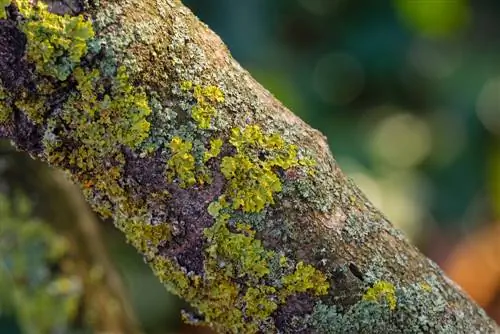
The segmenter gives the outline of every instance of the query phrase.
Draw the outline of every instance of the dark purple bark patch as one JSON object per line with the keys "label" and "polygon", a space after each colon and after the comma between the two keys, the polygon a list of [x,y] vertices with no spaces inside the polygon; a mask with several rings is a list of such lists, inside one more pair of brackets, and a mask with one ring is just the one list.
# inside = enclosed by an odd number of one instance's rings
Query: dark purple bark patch
{"label": "dark purple bark patch", "polygon": [[274,318],[275,320],[275,324],[278,330],[283,333],[309,333],[308,324],[303,321],[304,316],[313,312],[315,301],[313,297],[306,293],[300,293],[289,297],[288,297],[284,305],[280,306],[275,312]]}
{"label": "dark purple bark patch", "polygon": [[25,52],[26,40],[27,42],[25,35],[15,26],[14,22],[6,20],[0,20],[0,78],[4,87],[8,90],[17,90],[22,87],[28,88],[32,91],[35,86],[32,77],[32,70],[30,65],[23,57]]}

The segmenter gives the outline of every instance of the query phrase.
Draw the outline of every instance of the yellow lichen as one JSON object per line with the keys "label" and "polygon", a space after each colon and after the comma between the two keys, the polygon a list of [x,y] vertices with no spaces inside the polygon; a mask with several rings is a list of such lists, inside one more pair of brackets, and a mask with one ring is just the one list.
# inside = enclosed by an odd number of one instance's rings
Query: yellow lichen
{"label": "yellow lichen", "polygon": [[222,139],[218,138],[216,139],[211,140],[210,145],[210,150],[205,152],[203,158],[203,162],[206,162],[211,159],[217,157],[220,153],[223,143]]}
{"label": "yellow lichen", "polygon": [[285,296],[296,293],[301,292],[311,291],[318,295],[322,295],[327,294],[329,288],[329,284],[325,275],[320,271],[316,269],[310,265],[305,265],[302,261],[297,263],[295,270],[292,274],[284,276],[282,280],[286,290]]}
{"label": "yellow lichen", "polygon": [[259,126],[253,125],[244,129],[236,128],[232,129],[232,133],[229,142],[236,148],[237,152],[234,156],[223,157],[221,164],[221,171],[228,181],[227,195],[232,201],[232,206],[235,210],[240,208],[246,212],[260,212],[266,205],[274,203],[273,194],[282,190],[281,182],[275,170],[280,167],[285,170],[298,164],[296,145],[286,145],[278,134],[267,135],[263,134]]}
{"label": "yellow lichen", "polygon": [[131,221],[122,225],[122,230],[125,234],[128,240],[136,249],[149,258],[151,258],[157,253],[159,244],[167,241],[170,237],[170,226],[166,224],[153,225],[140,222]]}
{"label": "yellow lichen", "polygon": [[82,15],[74,16],[65,15],[63,16],[55,14],[49,12],[46,4],[40,1],[33,4],[28,0],[16,0],[16,4],[25,20],[20,27],[25,34],[27,39],[27,51],[28,59],[35,63],[37,71],[44,75],[52,76],[60,80],[66,80],[73,70],[80,62],[81,57],[87,52],[87,42],[94,37],[94,33],[91,22],[85,19]]}
{"label": "yellow lichen", "polygon": [[191,153],[192,147],[192,142],[184,141],[179,137],[174,137],[170,143],[170,148],[172,155],[167,164],[167,171],[166,173],[168,181],[172,182],[176,177],[179,181],[179,185],[184,188],[194,185],[196,183],[195,170],[195,159]]}
{"label": "yellow lichen", "polygon": [[10,118],[12,111],[11,107],[6,103],[7,97],[7,96],[6,92],[5,92],[2,84],[0,80],[0,123],[7,121]]}
{"label": "yellow lichen", "polygon": [[225,101],[223,92],[216,86],[210,86],[204,87],[197,85],[193,85],[193,83],[189,81],[183,81],[180,86],[181,90],[185,92],[192,91],[194,97],[197,103],[191,108],[191,117],[197,122],[199,129],[207,129],[210,127],[212,119],[217,115],[216,105]]}
{"label": "yellow lichen", "polygon": [[380,302],[385,301],[390,309],[393,310],[397,307],[397,300],[395,292],[395,288],[393,284],[386,281],[381,280],[376,282],[373,286],[367,290],[363,296],[363,300],[368,301],[376,302]]}
{"label": "yellow lichen", "polygon": [[5,8],[9,6],[11,2],[11,0],[0,0],[0,19],[6,19],[7,17],[6,11]]}

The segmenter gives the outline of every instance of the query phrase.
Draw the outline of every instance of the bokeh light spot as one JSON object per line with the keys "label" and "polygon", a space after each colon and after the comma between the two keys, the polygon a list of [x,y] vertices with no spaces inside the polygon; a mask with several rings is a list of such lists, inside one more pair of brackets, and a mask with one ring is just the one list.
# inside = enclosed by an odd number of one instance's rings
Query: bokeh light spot
{"label": "bokeh light spot", "polygon": [[492,133],[500,136],[500,77],[493,79],[489,80],[484,86],[478,98],[476,111],[478,116],[485,128],[489,130]]}
{"label": "bokeh light spot", "polygon": [[451,43],[440,42],[436,42],[426,39],[419,39],[414,42],[409,50],[409,61],[421,76],[431,79],[442,79],[451,75],[458,68],[461,63],[462,57],[462,52],[457,44],[451,45]]}
{"label": "bokeh light spot", "polygon": [[413,115],[409,114],[395,114],[384,119],[375,126],[369,143],[371,151],[375,158],[384,163],[391,166],[403,168],[410,168],[416,166],[429,156],[432,148],[432,137],[430,129],[427,123]]}

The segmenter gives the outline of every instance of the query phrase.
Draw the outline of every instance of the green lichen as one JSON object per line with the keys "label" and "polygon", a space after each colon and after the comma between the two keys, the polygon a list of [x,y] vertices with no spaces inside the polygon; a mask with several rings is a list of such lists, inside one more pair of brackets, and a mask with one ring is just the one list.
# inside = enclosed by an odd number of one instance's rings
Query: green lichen
{"label": "green lichen", "polygon": [[245,315],[253,318],[254,319],[263,320],[267,318],[273,312],[277,309],[278,305],[276,300],[273,300],[273,296],[275,296],[277,291],[274,287],[264,285],[260,285],[256,287],[249,287],[246,292],[243,300],[245,303]]}
{"label": "green lichen", "polygon": [[[121,148],[125,146],[136,150],[148,135],[150,124],[146,118],[151,113],[146,96],[141,90],[133,87],[130,83],[124,67],[118,69],[115,77],[110,78],[102,77],[98,69],[88,70],[79,67],[74,70],[73,76],[76,82],[76,91],[72,93],[64,105],[59,116],[50,120],[43,142],[45,147],[45,153],[48,161],[53,164],[67,163],[78,181],[83,185],[85,193],[90,196],[95,190],[105,193],[108,197],[117,198],[122,198],[125,194],[119,182],[125,162],[125,158]],[[111,208],[102,202],[96,210],[106,217],[111,215]],[[72,130],[55,135],[55,128],[63,126]],[[63,141],[72,143],[71,148],[62,145]]]}
{"label": "green lichen", "polygon": [[250,280],[255,280],[264,276],[270,272],[267,262],[273,256],[273,252],[267,251],[263,248],[260,240],[255,239],[255,232],[247,225],[243,224],[239,224],[237,229],[242,233],[234,233],[229,230],[227,226],[227,222],[230,216],[227,214],[222,214],[218,218],[213,226],[205,230],[204,233],[209,245],[206,251],[208,255],[209,261],[213,261],[213,266],[218,266],[218,262],[222,260],[226,261],[224,268],[220,268],[228,277],[241,277],[246,276]]}
{"label": "green lichen", "polygon": [[396,308],[397,304],[396,291],[394,286],[392,283],[385,281],[381,280],[376,282],[373,286],[367,290],[363,296],[363,300],[368,301],[380,303],[382,301],[388,304],[389,309],[393,310]]}
{"label": "green lichen", "polygon": [[0,0],[0,19],[5,19],[7,18],[7,14],[5,8],[9,6],[10,5],[12,0]]}
{"label": "green lichen", "polygon": [[123,224],[122,230],[127,237],[127,239],[134,247],[148,258],[152,258],[158,251],[158,247],[161,243],[169,240],[170,236],[170,226],[166,224],[153,225],[142,222],[135,222],[134,221]]}
{"label": "green lichen", "polygon": [[233,156],[223,157],[220,170],[229,182],[227,192],[228,197],[232,200],[232,208],[241,209],[245,212],[260,212],[267,204],[274,204],[273,194],[282,190],[281,182],[276,172],[278,168],[285,170],[298,164],[297,153],[297,146],[286,144],[278,134],[267,135],[262,133],[261,128],[255,124],[244,129],[233,128],[229,141],[236,149],[237,153]]}
{"label": "green lichen", "polygon": [[223,92],[217,86],[210,86],[204,87],[197,85],[193,85],[193,83],[189,81],[183,81],[180,86],[181,90],[185,92],[191,91],[197,103],[191,108],[191,116],[195,121],[200,129],[206,129],[210,128],[212,119],[217,116],[217,112],[216,108],[217,104],[223,103],[225,100]]}
{"label": "green lichen", "polygon": [[179,137],[174,137],[170,143],[170,148],[172,155],[167,164],[167,170],[166,174],[168,182],[172,182],[176,177],[179,181],[179,185],[184,188],[194,185],[196,183],[195,166],[195,157],[191,154],[192,148],[192,143],[188,141],[184,141]]}
{"label": "green lichen", "polygon": [[0,80],[0,123],[7,121],[11,116],[12,112],[12,108],[7,104],[7,98],[8,98],[7,94],[4,89],[2,84]]}
{"label": "green lichen", "polygon": [[322,295],[327,294],[329,287],[330,287],[326,277],[322,272],[316,269],[310,265],[305,265],[302,261],[297,263],[295,270],[292,274],[284,276],[282,280],[285,287],[289,294],[292,294],[300,292],[312,291],[317,295]]}
{"label": "green lichen", "polygon": [[207,162],[209,160],[213,158],[215,158],[220,154],[223,143],[222,139],[219,138],[211,140],[210,145],[210,149],[204,153],[203,160],[203,162]]}
{"label": "green lichen", "polygon": [[25,20],[21,25],[21,29],[25,33],[27,40],[27,51],[28,59],[35,63],[37,71],[41,74],[54,77],[60,80],[66,80],[76,66],[79,64],[82,57],[87,51],[87,42],[94,37],[94,33],[91,22],[87,20],[81,15],[72,17],[68,15],[61,16],[49,12],[46,4],[40,1],[33,4],[26,0],[17,0],[16,3]]}
{"label": "green lichen", "polygon": [[45,105],[45,101],[41,98],[34,99],[27,97],[23,99],[16,100],[15,105],[18,109],[24,112],[28,117],[32,121],[37,124],[40,124],[44,121],[43,116],[46,110]]}
{"label": "green lichen", "polygon": [[210,203],[207,209],[208,212],[212,217],[217,218],[219,215],[222,208],[223,210],[223,205],[219,202],[221,201],[215,201],[211,203]]}

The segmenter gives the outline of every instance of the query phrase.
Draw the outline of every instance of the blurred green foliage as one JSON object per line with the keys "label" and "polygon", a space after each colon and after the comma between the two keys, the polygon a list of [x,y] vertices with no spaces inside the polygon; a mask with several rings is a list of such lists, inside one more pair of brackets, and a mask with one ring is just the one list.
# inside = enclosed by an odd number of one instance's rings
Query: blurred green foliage
{"label": "blurred green foliage", "polygon": [[16,316],[17,322],[23,333],[33,334],[54,333],[68,333],[78,313],[78,307],[82,293],[82,284],[80,277],[55,269],[63,259],[67,251],[66,239],[54,233],[49,226],[32,216],[30,212],[30,205],[27,198],[23,196],[18,196],[12,201],[0,194],[0,315],[10,314]]}

